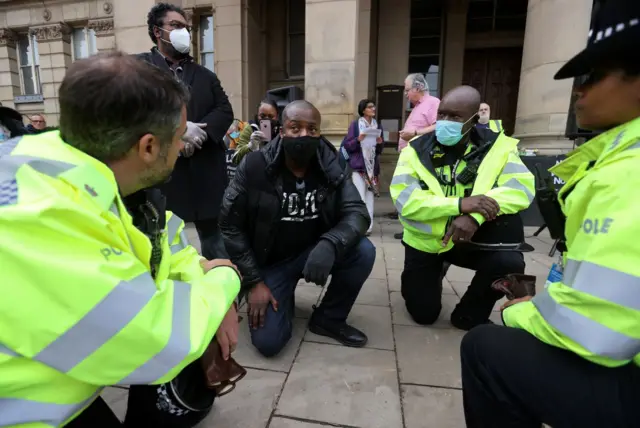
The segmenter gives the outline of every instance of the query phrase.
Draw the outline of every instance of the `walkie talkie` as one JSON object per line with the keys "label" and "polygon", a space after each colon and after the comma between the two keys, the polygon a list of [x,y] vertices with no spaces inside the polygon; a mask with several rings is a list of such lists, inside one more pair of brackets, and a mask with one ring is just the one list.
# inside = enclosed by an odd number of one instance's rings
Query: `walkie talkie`
{"label": "walkie talkie", "polygon": [[540,164],[536,164],[535,169],[537,179],[536,196],[535,196],[538,207],[552,239],[556,240],[556,248],[562,252],[566,251],[564,230],[565,230],[566,217],[562,211],[558,198],[557,193],[553,185],[553,178],[549,175],[545,178],[541,171]]}

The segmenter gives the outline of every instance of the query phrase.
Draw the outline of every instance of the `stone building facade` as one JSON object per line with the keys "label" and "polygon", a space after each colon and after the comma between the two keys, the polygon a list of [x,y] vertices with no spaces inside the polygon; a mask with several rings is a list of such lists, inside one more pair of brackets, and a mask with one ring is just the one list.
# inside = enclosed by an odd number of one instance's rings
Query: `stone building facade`
{"label": "stone building facade", "polygon": [[[379,112],[397,119],[400,128],[409,108],[398,97],[384,98],[394,85],[401,85],[408,72],[426,72],[432,94],[442,96],[447,90],[464,82],[478,87],[492,107],[494,117],[503,119],[509,132],[521,140],[521,146],[550,154],[568,151],[572,143],[564,138],[572,81],[552,81],[553,73],[586,43],[592,0],[180,0],[171,2],[184,7],[193,26],[193,56],[212,68],[220,77],[238,118],[249,119],[267,90],[287,86],[297,86],[304,90],[305,98],[314,103],[323,114],[323,133],[338,144],[356,113],[357,102],[364,98],[378,99]],[[135,54],[151,47],[145,16],[156,0],[0,0],[0,101],[25,113],[44,112],[50,125],[56,125],[58,116],[57,89],[67,68],[76,58],[115,49]],[[383,159],[383,183],[388,181],[397,157],[390,142]],[[382,105],[384,100],[394,99],[393,105]]]}

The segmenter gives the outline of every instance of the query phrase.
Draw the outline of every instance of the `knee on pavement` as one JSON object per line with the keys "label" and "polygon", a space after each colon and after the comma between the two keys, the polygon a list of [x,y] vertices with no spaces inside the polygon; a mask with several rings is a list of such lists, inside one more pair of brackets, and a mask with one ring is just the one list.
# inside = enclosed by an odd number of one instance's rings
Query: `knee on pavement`
{"label": "knee on pavement", "polygon": [[272,330],[266,330],[264,327],[260,329],[251,331],[251,342],[258,352],[265,357],[271,357],[275,356],[282,351],[292,337],[292,331],[282,332],[275,332]]}

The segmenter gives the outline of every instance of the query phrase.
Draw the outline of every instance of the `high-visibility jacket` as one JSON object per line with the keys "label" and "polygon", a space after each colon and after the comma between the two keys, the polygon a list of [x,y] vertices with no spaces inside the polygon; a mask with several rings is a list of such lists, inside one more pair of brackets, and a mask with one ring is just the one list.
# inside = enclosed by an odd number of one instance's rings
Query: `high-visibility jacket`
{"label": "high-visibility jacket", "polygon": [[[428,141],[430,135],[414,138],[407,147],[401,152],[390,187],[390,193],[404,229],[403,241],[415,249],[430,253],[441,253],[449,250],[454,246],[451,240],[445,248],[441,245],[450,218],[460,215],[460,199],[465,196],[465,186],[457,182],[453,189],[441,187],[437,177],[431,172],[434,168],[422,162],[430,161],[430,149]],[[477,177],[468,196],[485,195],[496,200],[501,208],[499,214],[514,214],[527,208],[532,202],[535,192],[534,177],[521,160],[517,152],[517,141],[501,132],[479,166]],[[481,214],[471,214],[481,226],[485,220]],[[456,170],[457,175],[463,172],[466,162],[460,161]],[[449,171],[447,175],[451,177],[451,167],[444,166]]]}
{"label": "high-visibility jacket", "polygon": [[549,170],[567,182],[558,194],[566,219],[565,231],[567,251],[564,255],[564,269],[562,281],[550,284],[548,288],[528,302],[515,304],[503,311],[505,325],[524,329],[545,343],[571,351],[590,361],[605,366],[614,367],[633,362],[640,366],[640,220],[640,200],[637,196],[640,185],[638,170],[640,163],[640,117],[632,121],[599,135],[569,154],[566,159]]}
{"label": "high-visibility jacket", "polygon": [[502,133],[504,130],[502,126],[502,120],[490,120],[488,126],[489,124],[489,129],[497,133]]}
{"label": "high-visibility jacket", "polygon": [[113,173],[107,166],[64,143],[57,131],[10,140],[0,145],[0,376],[0,426],[46,427],[63,425],[75,417],[95,399],[104,385],[154,384],[170,381],[187,365],[203,354],[239,290],[239,278],[233,269],[221,266],[203,274],[197,253],[186,241],[182,220],[169,213],[166,229],[162,233],[162,257],[154,279],[150,274],[151,242],[134,224],[121,199]]}

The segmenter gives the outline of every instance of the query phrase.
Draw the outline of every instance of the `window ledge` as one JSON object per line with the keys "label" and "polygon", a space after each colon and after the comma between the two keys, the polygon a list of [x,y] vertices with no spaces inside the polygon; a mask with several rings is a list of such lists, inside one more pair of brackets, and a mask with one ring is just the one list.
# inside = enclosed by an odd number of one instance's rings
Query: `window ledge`
{"label": "window ledge", "polygon": [[25,95],[15,96],[14,99],[14,104],[40,103],[44,101],[44,98],[42,94],[34,94],[32,95]]}

